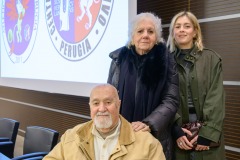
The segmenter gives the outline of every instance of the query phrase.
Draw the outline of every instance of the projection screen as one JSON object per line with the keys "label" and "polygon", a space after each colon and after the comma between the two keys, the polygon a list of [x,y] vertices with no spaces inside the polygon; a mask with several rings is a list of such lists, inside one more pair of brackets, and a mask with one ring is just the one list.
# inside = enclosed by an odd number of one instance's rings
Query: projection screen
{"label": "projection screen", "polygon": [[0,30],[1,72],[0,85],[5,86],[24,89],[83,96],[88,96],[92,87],[100,83],[106,83],[111,59],[108,57],[110,52],[126,44],[128,36],[128,24],[131,19],[137,13],[136,0],[29,0],[1,0],[0,5],[1,10],[0,15],[1,21]]}

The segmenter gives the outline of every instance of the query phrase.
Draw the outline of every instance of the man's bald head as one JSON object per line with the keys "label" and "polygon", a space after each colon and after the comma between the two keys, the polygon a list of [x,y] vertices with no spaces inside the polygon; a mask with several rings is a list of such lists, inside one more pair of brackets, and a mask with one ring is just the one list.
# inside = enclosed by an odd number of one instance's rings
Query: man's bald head
{"label": "man's bald head", "polygon": [[91,92],[90,97],[89,106],[90,104],[91,117],[94,121],[95,124],[99,131],[107,133],[108,132],[118,123],[119,117],[119,113],[121,101],[119,99],[118,93],[115,87],[109,84],[102,84],[93,88]]}
{"label": "man's bald head", "polygon": [[95,86],[92,90],[90,94],[90,102],[92,97],[93,99],[94,93],[94,92],[101,91],[99,92],[103,91],[102,92],[105,90],[108,90],[109,93],[113,93],[112,94],[118,101],[119,99],[118,92],[116,88],[110,84],[102,84]]}

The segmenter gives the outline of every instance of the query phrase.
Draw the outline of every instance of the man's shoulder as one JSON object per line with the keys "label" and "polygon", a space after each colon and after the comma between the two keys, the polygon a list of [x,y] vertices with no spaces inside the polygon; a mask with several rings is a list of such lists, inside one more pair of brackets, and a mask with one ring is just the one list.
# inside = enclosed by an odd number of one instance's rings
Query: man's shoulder
{"label": "man's shoulder", "polygon": [[139,132],[135,132],[136,141],[140,141],[152,143],[159,143],[159,142],[152,134],[147,131],[137,131]]}
{"label": "man's shoulder", "polygon": [[84,122],[86,123],[79,124],[72,128],[67,130],[66,131],[63,136],[64,138],[64,142],[67,143],[74,141],[79,138],[79,131],[80,133],[83,129],[84,131],[85,126],[89,124],[89,122]]}

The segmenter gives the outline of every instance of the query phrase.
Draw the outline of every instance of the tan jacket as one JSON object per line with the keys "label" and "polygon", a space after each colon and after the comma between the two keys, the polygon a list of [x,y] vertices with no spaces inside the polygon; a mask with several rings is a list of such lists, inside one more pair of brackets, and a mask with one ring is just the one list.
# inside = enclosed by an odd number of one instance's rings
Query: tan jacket
{"label": "tan jacket", "polygon": [[[143,131],[135,132],[133,131],[130,123],[125,120],[122,116],[120,116],[121,122],[121,126],[120,133],[117,145],[113,151],[109,159],[112,160],[165,160],[165,158],[162,147],[158,140],[153,137],[149,132],[141,132]],[[94,151],[94,138],[91,132],[93,125],[93,120],[83,124],[78,125],[72,129],[66,131],[64,135],[61,138],[61,140],[49,154],[45,156],[43,160],[95,160]]]}

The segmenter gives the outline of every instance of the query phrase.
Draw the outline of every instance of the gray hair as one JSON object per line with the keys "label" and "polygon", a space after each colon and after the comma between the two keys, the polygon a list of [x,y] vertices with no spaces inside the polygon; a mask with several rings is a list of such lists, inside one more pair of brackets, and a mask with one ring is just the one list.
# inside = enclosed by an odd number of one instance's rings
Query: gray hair
{"label": "gray hair", "polygon": [[152,13],[148,12],[143,12],[145,13],[141,13],[137,15],[136,15],[129,25],[128,34],[128,38],[129,38],[127,42],[127,46],[130,47],[132,44],[132,39],[140,22],[146,19],[151,20],[153,22],[156,35],[157,39],[157,41],[156,43],[164,42],[163,38],[162,37],[162,32],[161,19],[157,16]]}

